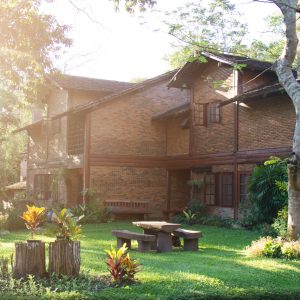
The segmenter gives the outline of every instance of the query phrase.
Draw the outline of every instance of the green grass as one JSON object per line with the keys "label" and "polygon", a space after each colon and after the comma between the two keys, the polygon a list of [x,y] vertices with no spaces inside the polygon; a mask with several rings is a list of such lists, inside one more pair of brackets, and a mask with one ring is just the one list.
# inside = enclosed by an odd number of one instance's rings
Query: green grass
{"label": "green grass", "polygon": [[[128,287],[118,288],[107,288],[96,295],[94,299],[223,299],[227,298],[246,299],[300,299],[300,261],[288,261],[280,259],[258,258],[250,258],[246,256],[243,249],[258,237],[255,233],[241,230],[235,230],[206,226],[193,226],[189,228],[203,231],[204,236],[200,241],[200,250],[196,252],[184,252],[178,249],[170,253],[139,253],[134,250],[131,251],[131,256],[138,258],[142,266],[142,270],[138,275],[139,283]],[[129,223],[120,222],[116,223],[84,226],[84,236],[81,245],[82,271],[89,272],[93,275],[102,275],[107,274],[104,250],[117,243],[111,233],[111,229],[127,229],[137,231],[141,231]],[[26,240],[28,233],[24,231],[19,231],[0,237],[1,247],[0,252],[8,255],[13,252],[14,242],[18,240]],[[53,239],[41,237],[47,242]],[[133,243],[135,249],[137,244]]]}

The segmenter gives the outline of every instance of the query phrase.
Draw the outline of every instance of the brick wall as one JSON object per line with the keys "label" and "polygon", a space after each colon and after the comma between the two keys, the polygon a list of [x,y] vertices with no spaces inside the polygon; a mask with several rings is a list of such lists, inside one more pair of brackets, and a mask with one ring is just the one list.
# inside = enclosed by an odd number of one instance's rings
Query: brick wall
{"label": "brick wall", "polygon": [[[233,70],[219,65],[215,62],[210,62],[201,75],[196,78],[194,82],[193,101],[194,108],[193,109],[193,123],[192,146],[192,154],[199,154],[220,152],[233,151],[233,106],[229,105],[222,108],[221,122],[220,124],[198,125],[195,124],[195,108],[199,105],[219,100],[223,101],[230,98],[234,95],[232,87],[234,83]],[[222,80],[222,85],[216,89],[214,86],[214,82]]]}
{"label": "brick wall", "polygon": [[170,194],[170,206],[171,210],[174,209],[178,209],[183,210],[186,206],[190,199],[190,188],[187,182],[190,180],[191,174],[190,170],[173,170],[175,171],[170,171],[169,176],[171,177]]}
{"label": "brick wall", "polygon": [[189,154],[189,150],[190,130],[188,129],[183,129],[181,126],[182,122],[188,117],[186,114],[186,116],[169,119],[165,122],[167,122],[167,154],[168,156]]}
{"label": "brick wall", "polygon": [[151,212],[151,217],[162,217],[162,211],[166,208],[167,194],[167,172],[165,169],[157,168],[141,168],[125,167],[91,166],[91,188],[96,190],[99,197],[102,201],[109,200],[136,200],[149,201],[149,205]]}
{"label": "brick wall", "polygon": [[242,150],[257,149],[279,147],[285,147],[292,146],[293,133],[295,124],[295,112],[291,101],[285,96],[280,96],[269,99],[260,99],[254,100],[240,107],[239,120],[239,149]]}
{"label": "brick wall", "polygon": [[157,113],[166,110],[167,108],[186,101],[187,92],[174,89],[168,89],[164,81],[154,87],[148,88],[132,95],[106,104],[91,113],[91,153],[102,155],[139,155],[162,156],[166,155],[166,127],[164,122],[152,122],[152,116]]}

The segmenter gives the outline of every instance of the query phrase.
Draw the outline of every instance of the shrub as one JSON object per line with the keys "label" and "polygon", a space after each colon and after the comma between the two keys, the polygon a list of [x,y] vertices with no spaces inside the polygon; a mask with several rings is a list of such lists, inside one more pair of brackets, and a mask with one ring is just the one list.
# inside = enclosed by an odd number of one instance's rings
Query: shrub
{"label": "shrub", "polygon": [[110,250],[105,250],[107,257],[106,265],[108,266],[108,269],[114,282],[118,283],[125,282],[130,282],[134,281],[135,274],[140,271],[140,265],[136,259],[131,259],[128,253],[128,249],[125,243],[122,247],[117,250],[113,248]]}
{"label": "shrub", "polygon": [[214,215],[210,216],[200,217],[199,224],[214,226],[220,227],[231,228],[234,222],[232,219],[225,219],[219,216]]}
{"label": "shrub", "polygon": [[74,216],[78,217],[82,215],[84,216],[80,221],[81,224],[92,224],[105,223],[109,221],[110,219],[110,214],[109,212],[100,201],[94,201],[87,204],[85,204],[79,205],[72,209],[72,214],[73,212]]}
{"label": "shrub", "polygon": [[21,218],[20,217],[23,211],[23,209],[17,208],[12,208],[8,210],[5,216],[4,215],[5,220],[3,223],[3,228],[9,230],[13,231],[14,230],[25,229],[25,225]]}
{"label": "shrub", "polygon": [[287,174],[287,166],[286,162],[278,158],[271,158],[270,160],[265,162],[264,165],[256,166],[251,176],[250,181],[249,192],[251,204],[251,217],[254,224],[266,223],[271,224],[274,218],[276,218],[278,211],[287,205],[288,198],[287,191],[287,184],[288,179]]}
{"label": "shrub", "polygon": [[288,225],[287,227],[288,219],[288,208],[286,205],[284,208],[278,211],[277,218],[276,218],[271,226],[275,232],[277,236],[283,237],[287,237],[288,235]]}
{"label": "shrub", "polygon": [[281,249],[282,245],[283,244],[275,240],[269,240],[271,241],[267,241],[264,246],[263,255],[267,256],[268,257],[277,258],[281,257],[282,253]]}
{"label": "shrub", "polygon": [[265,245],[269,242],[273,240],[272,239],[271,237],[263,237],[256,241],[252,241],[251,245],[246,247],[246,251],[247,255],[252,256],[264,256]]}
{"label": "shrub", "polygon": [[282,253],[285,258],[290,259],[299,259],[300,257],[300,241],[292,241],[290,242],[285,242],[282,247]]}

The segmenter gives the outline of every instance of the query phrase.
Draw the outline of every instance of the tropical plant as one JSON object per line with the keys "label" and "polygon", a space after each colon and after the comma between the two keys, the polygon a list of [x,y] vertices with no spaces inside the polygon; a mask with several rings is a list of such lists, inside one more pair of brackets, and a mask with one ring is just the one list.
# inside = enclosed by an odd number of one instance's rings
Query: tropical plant
{"label": "tropical plant", "polygon": [[37,229],[39,225],[45,221],[45,209],[44,207],[40,207],[32,206],[27,205],[27,211],[23,212],[23,214],[21,217],[25,222],[26,228],[31,231],[31,238],[33,239]]}
{"label": "tropical plant", "polygon": [[286,182],[288,181],[286,161],[275,157],[273,157],[262,165],[256,166],[251,176],[250,181],[249,193],[251,204],[250,212],[252,221],[257,224],[264,223],[271,224],[274,218],[276,218],[278,211],[287,205],[288,197],[287,191],[284,187]]}
{"label": "tropical plant", "polygon": [[84,217],[82,216],[75,218],[74,215],[66,208],[64,208],[60,211],[53,211],[53,213],[51,217],[52,222],[56,225],[54,229],[54,232],[58,235],[56,236],[66,239],[71,239],[69,238],[78,239],[82,232],[81,225],[78,225],[78,222]]}
{"label": "tropical plant", "polygon": [[121,282],[133,281],[136,273],[140,271],[140,265],[136,259],[130,258],[126,244],[122,244],[124,245],[120,249],[111,248],[111,250],[105,250],[107,257],[106,264],[114,282],[120,283]]}
{"label": "tropical plant", "polygon": [[185,223],[191,225],[195,223],[196,218],[196,214],[194,212],[193,214],[191,210],[185,210],[182,212],[184,217]]}

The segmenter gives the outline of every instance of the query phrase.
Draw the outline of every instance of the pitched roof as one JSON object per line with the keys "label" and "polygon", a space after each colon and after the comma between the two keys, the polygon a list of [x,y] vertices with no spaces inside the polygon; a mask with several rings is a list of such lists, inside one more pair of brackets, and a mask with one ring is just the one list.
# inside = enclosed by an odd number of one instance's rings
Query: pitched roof
{"label": "pitched roof", "polygon": [[121,98],[122,97],[128,96],[137,92],[145,88],[151,87],[162,81],[167,80],[174,75],[177,71],[178,70],[173,70],[160,75],[155,77],[141,82],[136,84],[129,88],[100,98],[101,99],[96,99],[86,104],[77,106],[69,110],[55,116],[51,118],[54,119],[62,117],[66,115],[79,113],[81,112],[85,112],[92,111],[96,109],[101,105]]}
{"label": "pitched roof", "polygon": [[[259,97],[261,98],[265,98],[273,96],[280,94],[285,95],[287,95],[285,90],[281,85],[280,83],[274,83],[276,84],[266,85],[264,86],[259,88],[253,89],[242,94],[222,102],[222,103],[219,105],[224,106],[237,101],[242,102],[243,102],[247,100],[254,99]],[[298,81],[300,84],[300,79]]]}
{"label": "pitched roof", "polygon": [[[241,65],[245,65],[243,69],[253,71],[271,73],[275,74],[272,68],[273,63],[264,61],[261,61],[242,56],[227,54],[212,53],[206,52],[201,52],[200,54],[205,57],[225,64],[230,66],[234,66],[239,64]],[[192,62],[187,62],[174,76],[169,83],[167,87],[188,88],[192,81],[194,76],[199,73],[205,64],[205,63],[198,61],[200,60],[196,60]]]}
{"label": "pitched roof", "polygon": [[185,102],[178,105],[172,107],[164,111],[158,113],[153,116],[152,119],[153,121],[160,120],[162,119],[175,117],[179,115],[187,112],[190,111],[190,102]]}
{"label": "pitched roof", "polygon": [[58,87],[65,89],[77,90],[92,91],[106,92],[110,93],[118,91],[124,90],[135,85],[135,83],[124,82],[111,80],[100,79],[69,75],[67,74],[63,74],[50,77],[50,80],[54,82]]}

